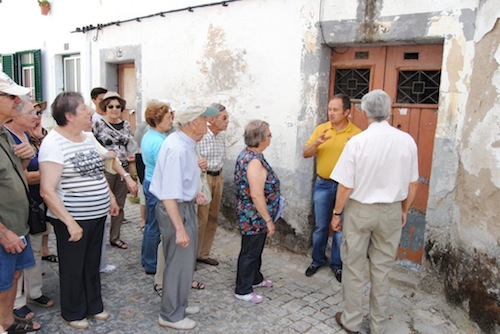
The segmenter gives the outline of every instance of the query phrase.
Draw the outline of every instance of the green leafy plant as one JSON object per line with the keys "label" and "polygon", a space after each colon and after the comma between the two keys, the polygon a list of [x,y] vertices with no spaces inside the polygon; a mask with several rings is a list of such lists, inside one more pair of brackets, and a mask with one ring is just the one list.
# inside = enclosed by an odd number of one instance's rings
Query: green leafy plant
{"label": "green leafy plant", "polygon": [[37,0],[39,5],[39,6],[43,7],[41,6],[46,7],[50,7],[50,1],[48,0]]}

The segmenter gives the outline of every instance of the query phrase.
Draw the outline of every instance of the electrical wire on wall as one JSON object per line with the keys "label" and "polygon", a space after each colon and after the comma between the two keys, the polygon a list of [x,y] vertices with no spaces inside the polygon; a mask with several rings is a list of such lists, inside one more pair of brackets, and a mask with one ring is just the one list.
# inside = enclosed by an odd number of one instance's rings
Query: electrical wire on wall
{"label": "electrical wire on wall", "polygon": [[326,40],[324,36],[323,21],[323,12],[324,0],[320,0],[319,15],[319,27],[321,36],[323,43],[330,47],[331,47]]}
{"label": "electrical wire on wall", "polygon": [[348,48],[345,48],[345,51],[342,52],[338,51],[340,47],[334,47],[336,46],[330,44],[326,41],[324,33],[323,20],[324,6],[324,2],[327,0],[320,0],[319,17],[319,26],[322,42],[326,45],[331,48],[333,52],[340,54],[345,54],[348,50]]}
{"label": "electrical wire on wall", "polygon": [[[186,11],[189,12],[194,12],[195,9],[222,5],[223,7],[227,7],[229,3],[243,0],[228,0],[224,1],[198,5],[177,9],[170,10],[133,18],[105,23],[99,23],[95,26],[91,24],[83,27],[78,27],[70,33],[84,33],[95,30],[99,31],[107,27],[112,26],[119,26],[122,24],[132,22],[142,22],[142,20],[157,17],[165,17],[166,14],[169,14]],[[98,31],[97,33],[93,40],[97,40],[98,36]]]}

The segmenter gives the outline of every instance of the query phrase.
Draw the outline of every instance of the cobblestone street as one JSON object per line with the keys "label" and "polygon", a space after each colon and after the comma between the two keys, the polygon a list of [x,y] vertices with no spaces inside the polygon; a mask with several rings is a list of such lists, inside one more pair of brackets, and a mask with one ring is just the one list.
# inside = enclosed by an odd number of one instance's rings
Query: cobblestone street
{"label": "cobblestone street", "polygon": [[[274,281],[274,287],[260,291],[266,299],[263,303],[256,305],[236,300],[233,293],[240,239],[239,234],[219,228],[211,255],[220,261],[219,266],[198,265],[195,278],[206,284],[206,290],[192,290],[189,301],[192,306],[200,306],[201,313],[189,317],[197,322],[197,327],[189,332],[197,333],[345,333],[335,322],[334,314],[342,310],[343,302],[341,287],[327,267],[322,268],[312,277],[305,277],[304,272],[310,262],[309,256],[295,254],[273,247],[266,246],[263,256],[263,273],[265,277]],[[131,222],[122,226],[122,239],[130,245],[128,250],[113,248],[107,243],[107,253],[108,263],[116,265],[117,269],[110,273],[102,274],[102,290],[105,308],[113,315],[107,322],[100,322],[90,319],[90,329],[78,332],[83,333],[177,333],[172,330],[160,327],[158,323],[160,299],[153,289],[153,277],[145,274],[140,263],[140,253],[142,234],[140,230],[139,205],[127,202],[125,217]],[[481,333],[478,327],[469,320],[464,312],[447,304],[437,284],[431,282],[419,283],[420,273],[398,269],[393,276],[393,288],[391,292],[391,318],[388,333],[431,334]],[[48,309],[30,305],[42,327],[41,333],[76,333],[60,316],[58,265],[44,262],[45,270],[44,293],[55,299],[55,307]],[[368,322],[364,321],[361,333],[369,333]],[[51,248],[55,253],[55,235],[50,235]],[[368,296],[366,298],[366,314],[368,314]]]}

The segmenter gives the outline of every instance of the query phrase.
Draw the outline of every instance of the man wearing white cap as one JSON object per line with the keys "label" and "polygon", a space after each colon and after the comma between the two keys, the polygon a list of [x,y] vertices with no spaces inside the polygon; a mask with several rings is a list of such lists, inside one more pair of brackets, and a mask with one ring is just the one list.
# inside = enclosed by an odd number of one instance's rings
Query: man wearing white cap
{"label": "man wearing white cap", "polygon": [[[29,320],[13,319],[13,308],[17,287],[17,282],[22,270],[31,267],[35,264],[32,250],[27,235],[29,231],[28,221],[29,205],[27,194],[27,183],[23,171],[29,161],[35,154],[33,147],[27,143],[15,145],[10,135],[2,128],[0,132],[0,271],[0,325],[8,332],[12,332],[16,329],[23,328],[26,332],[40,329],[40,324]],[[18,85],[4,73],[0,71],[0,126],[18,114],[18,106],[21,102],[19,96],[26,95],[31,91],[29,89]]]}
{"label": "man wearing white cap", "polygon": [[191,329],[196,326],[196,322],[186,317],[186,315],[198,313],[200,307],[188,307],[188,297],[194,272],[197,250],[198,223],[195,209],[200,177],[200,172],[196,150],[196,142],[200,141],[207,130],[207,117],[216,116],[218,112],[215,108],[190,105],[183,105],[177,109],[174,121],[177,131],[169,135],[162,145],[158,156],[149,191],[159,199],[155,210],[162,237],[165,257],[165,263],[163,283],[163,291],[159,321],[160,326],[169,327],[176,329]]}

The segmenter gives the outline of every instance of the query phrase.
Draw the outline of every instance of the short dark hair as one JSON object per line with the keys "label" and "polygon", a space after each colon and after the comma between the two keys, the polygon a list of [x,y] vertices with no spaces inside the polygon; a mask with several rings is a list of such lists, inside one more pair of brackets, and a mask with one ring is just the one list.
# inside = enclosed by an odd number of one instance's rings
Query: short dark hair
{"label": "short dark hair", "polygon": [[91,90],[91,96],[92,100],[96,99],[98,96],[98,95],[107,93],[108,90],[104,88],[100,87],[96,87]]}
{"label": "short dark hair", "polygon": [[66,113],[76,114],[76,110],[79,104],[84,102],[84,98],[80,93],[76,92],[63,92],[58,95],[55,99],[51,106],[52,115],[58,126],[63,126],[67,125]]}
{"label": "short dark hair", "polygon": [[351,107],[351,101],[349,97],[347,95],[343,94],[335,94],[330,100],[330,101],[334,99],[340,99],[342,100],[343,108],[344,111],[350,109]]}

